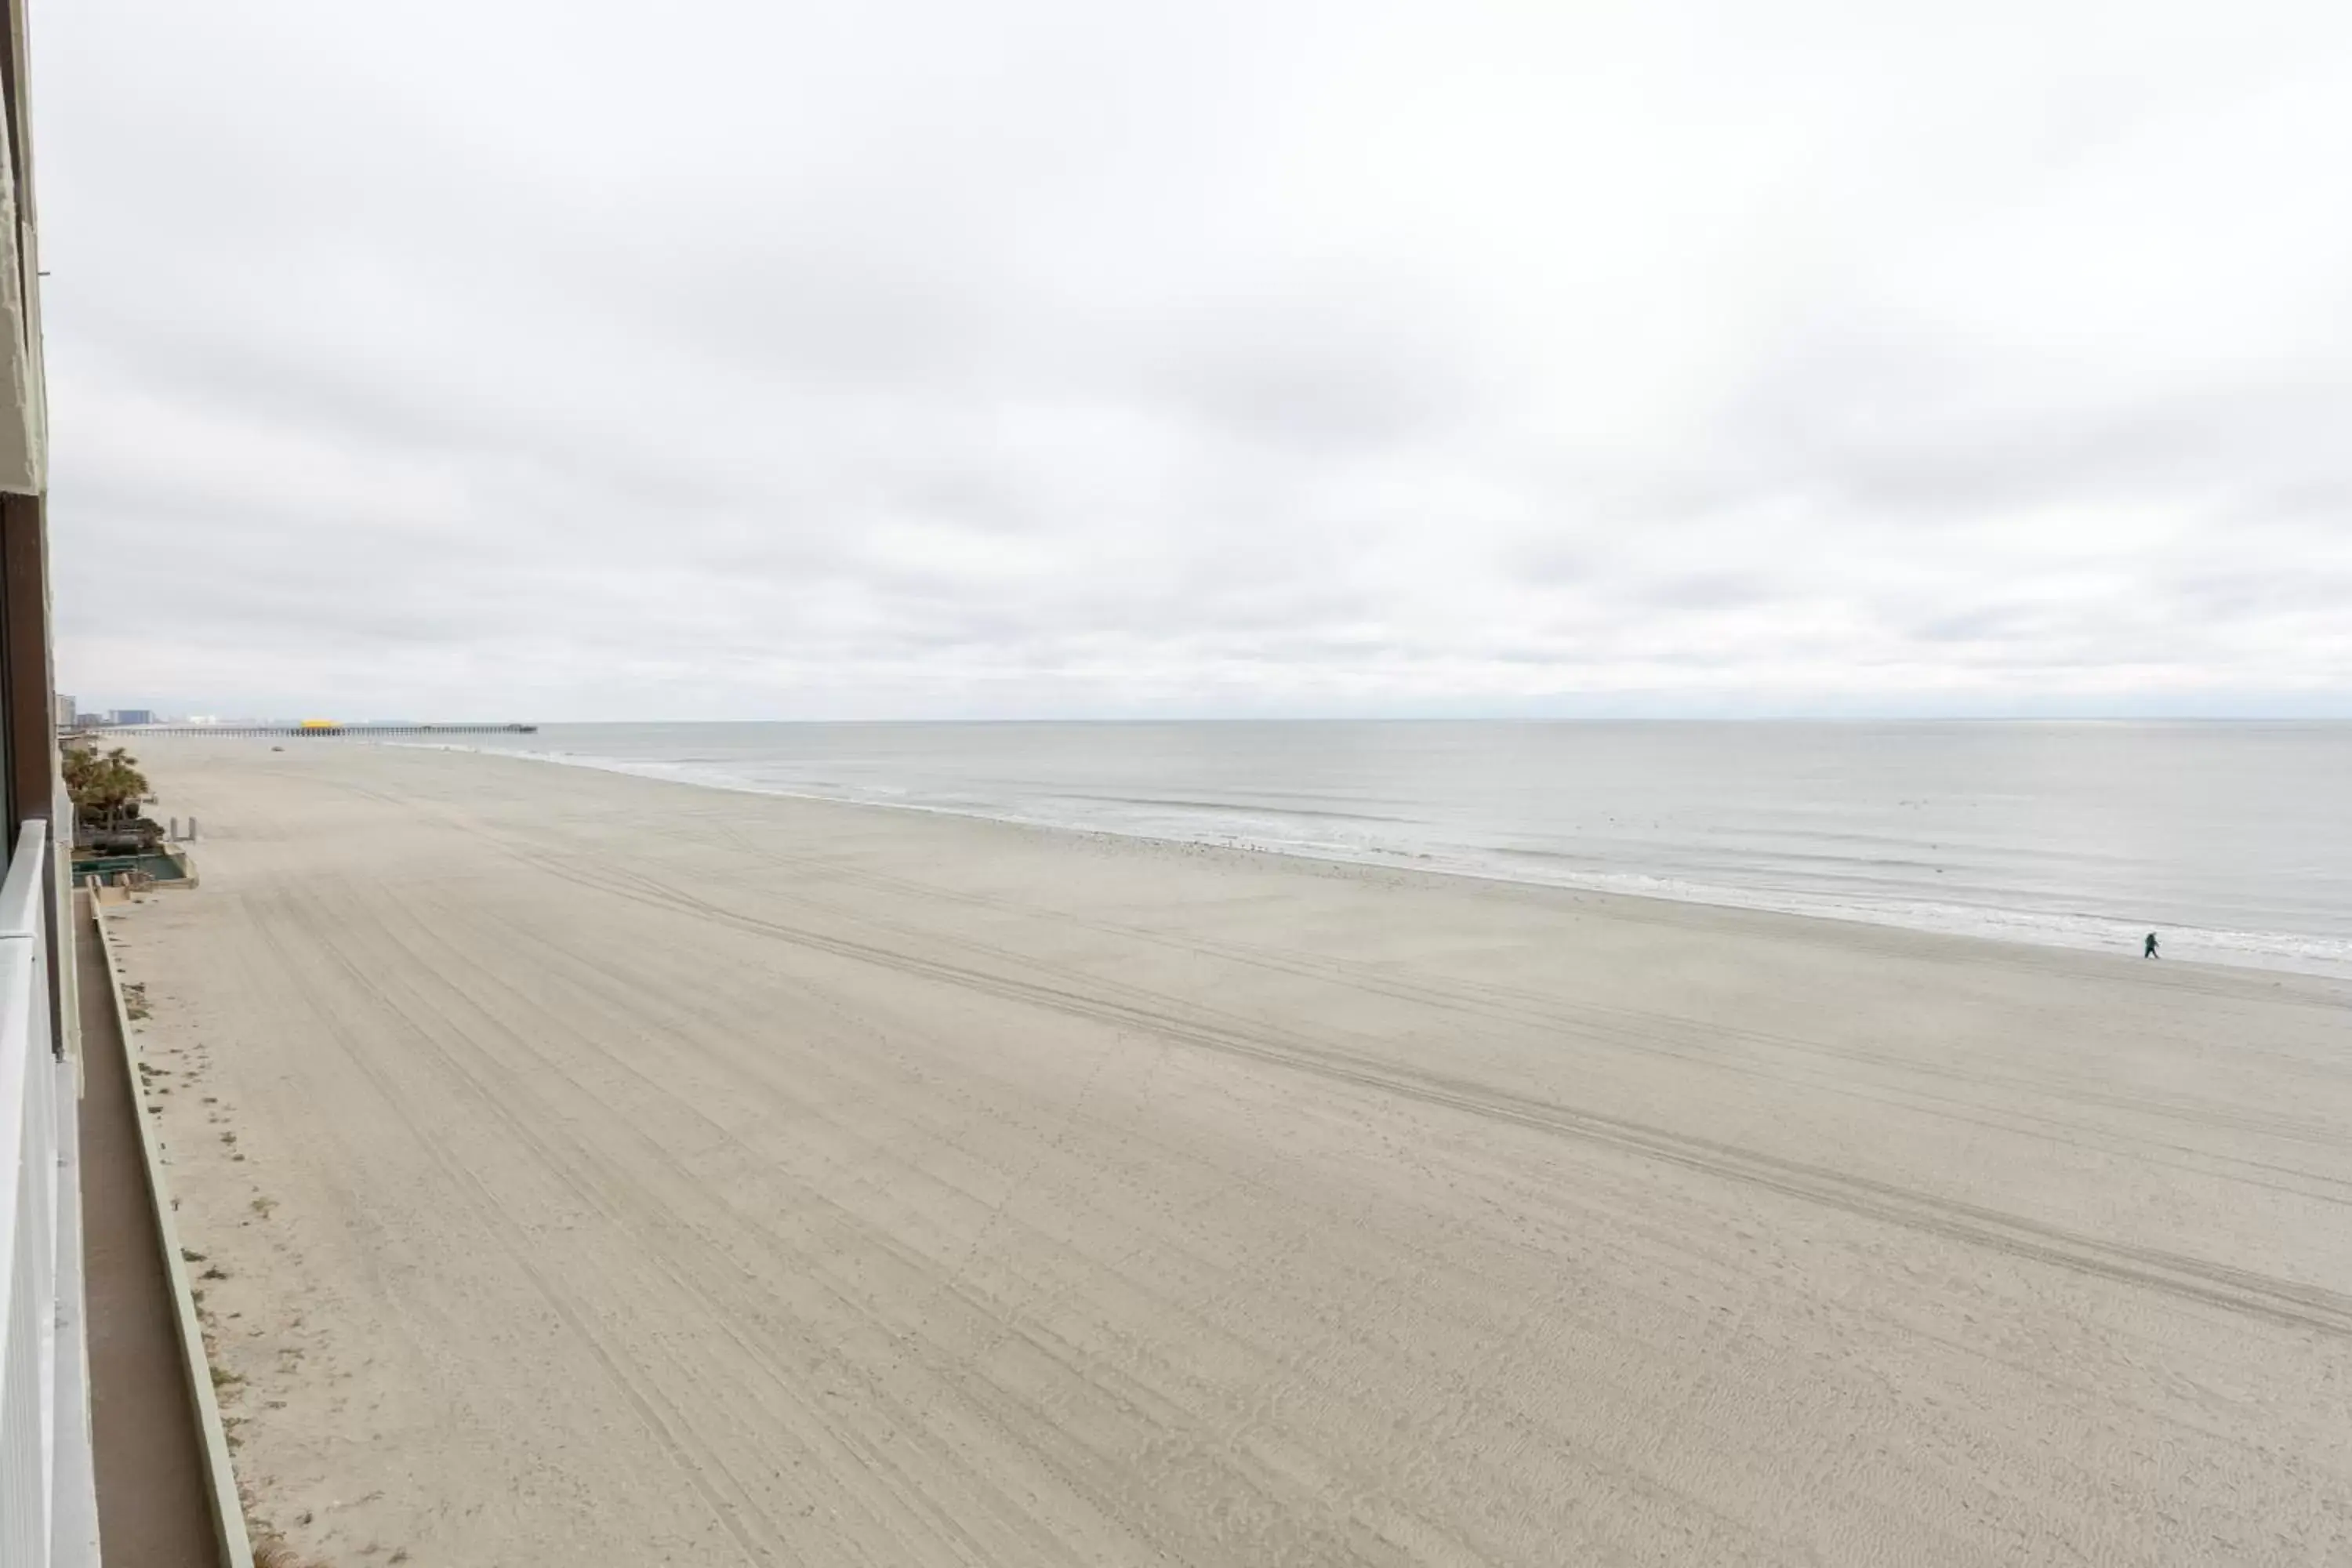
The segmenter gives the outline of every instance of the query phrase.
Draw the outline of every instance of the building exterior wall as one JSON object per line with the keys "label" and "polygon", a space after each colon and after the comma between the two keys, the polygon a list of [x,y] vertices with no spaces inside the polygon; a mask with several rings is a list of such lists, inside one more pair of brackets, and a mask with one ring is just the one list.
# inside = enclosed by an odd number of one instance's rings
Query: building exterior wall
{"label": "building exterior wall", "polygon": [[76,1131],[80,1081],[78,1010],[60,999],[75,991],[67,888],[71,826],[59,772],[57,733],[61,707],[54,689],[46,501],[46,419],[24,0],[7,0],[0,31],[0,817],[7,861],[0,893],[0,1563],[10,1568],[83,1568],[97,1562]]}

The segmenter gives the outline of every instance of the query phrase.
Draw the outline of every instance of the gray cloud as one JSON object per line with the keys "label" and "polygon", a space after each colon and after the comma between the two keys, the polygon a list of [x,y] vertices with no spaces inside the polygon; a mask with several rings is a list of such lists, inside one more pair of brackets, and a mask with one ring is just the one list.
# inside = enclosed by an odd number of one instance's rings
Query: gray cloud
{"label": "gray cloud", "polygon": [[1410,0],[1140,7],[898,0],[855,7],[427,0],[393,29],[293,0],[92,0],[41,16],[39,121],[63,684],[93,700],[205,710],[596,717],[1334,711],[2352,711],[2352,210],[2327,199],[2352,119],[2352,19],[2321,4],[2142,6],[2121,37],[2096,4],[1990,4],[1936,22],[1864,4],[1550,7]]}

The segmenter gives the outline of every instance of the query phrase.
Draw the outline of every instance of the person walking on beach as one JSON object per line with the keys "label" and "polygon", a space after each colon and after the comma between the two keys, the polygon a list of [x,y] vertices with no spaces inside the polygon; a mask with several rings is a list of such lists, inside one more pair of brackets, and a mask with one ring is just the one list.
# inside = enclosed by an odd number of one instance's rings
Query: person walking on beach
{"label": "person walking on beach", "polygon": [[2143,955],[2144,959],[2155,959],[2158,957],[2158,941],[2157,933],[2151,931],[2146,935]]}

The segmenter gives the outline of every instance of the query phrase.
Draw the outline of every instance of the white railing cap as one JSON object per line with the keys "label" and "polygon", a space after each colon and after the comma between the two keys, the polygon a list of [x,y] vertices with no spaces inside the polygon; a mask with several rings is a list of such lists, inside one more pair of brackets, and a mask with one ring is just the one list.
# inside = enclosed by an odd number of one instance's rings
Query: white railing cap
{"label": "white railing cap", "polygon": [[23,823],[4,880],[0,885],[0,938],[30,936],[45,931],[45,857],[42,852],[47,841],[47,822],[35,817]]}

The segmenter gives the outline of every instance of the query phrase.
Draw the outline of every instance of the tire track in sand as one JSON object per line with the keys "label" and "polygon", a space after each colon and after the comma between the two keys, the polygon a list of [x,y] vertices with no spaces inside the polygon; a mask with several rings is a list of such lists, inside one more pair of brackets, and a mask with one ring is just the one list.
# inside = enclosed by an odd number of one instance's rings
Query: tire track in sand
{"label": "tire track in sand", "polygon": [[603,892],[653,904],[903,974],[1406,1098],[1462,1114],[1622,1150],[1717,1179],[1759,1188],[1905,1228],[2297,1328],[2352,1338],[2352,1295],[2158,1249],[2113,1242],[2026,1217],[1833,1169],[1689,1135],[1651,1123],[1520,1096],[1490,1085],[1410,1069],[1157,992],[1098,978],[1083,990],[961,965],[728,910],[693,893],[614,868],[538,861],[541,872]]}

